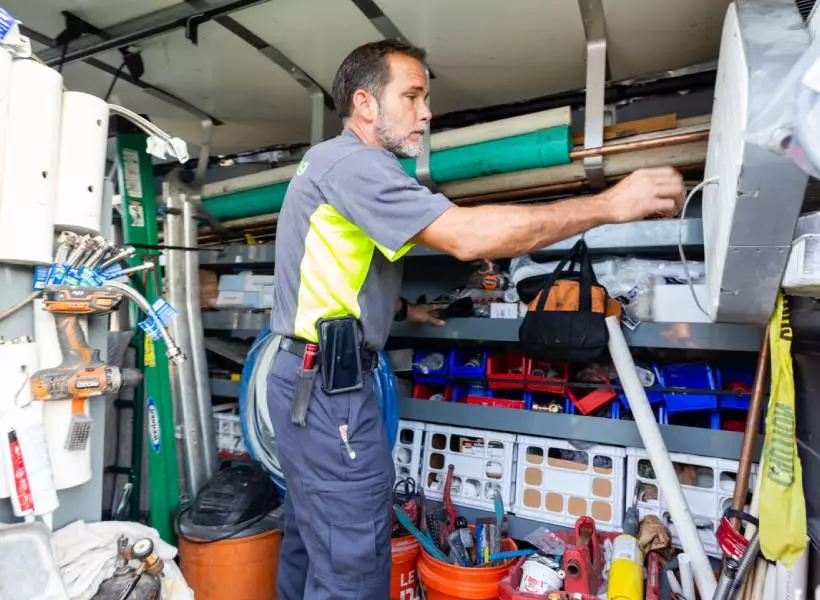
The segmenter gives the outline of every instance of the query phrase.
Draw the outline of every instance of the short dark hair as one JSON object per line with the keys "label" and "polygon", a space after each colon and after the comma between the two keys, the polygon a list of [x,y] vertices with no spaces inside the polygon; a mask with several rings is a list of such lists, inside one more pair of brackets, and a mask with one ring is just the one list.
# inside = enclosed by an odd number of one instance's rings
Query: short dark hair
{"label": "short dark hair", "polygon": [[389,82],[390,73],[388,57],[392,54],[401,54],[425,63],[426,51],[405,42],[394,40],[384,40],[363,45],[355,49],[344,59],[335,76],[332,85],[332,96],[339,116],[344,120],[352,114],[352,101],[354,93],[359,89],[364,89],[375,97],[379,99],[384,88]]}

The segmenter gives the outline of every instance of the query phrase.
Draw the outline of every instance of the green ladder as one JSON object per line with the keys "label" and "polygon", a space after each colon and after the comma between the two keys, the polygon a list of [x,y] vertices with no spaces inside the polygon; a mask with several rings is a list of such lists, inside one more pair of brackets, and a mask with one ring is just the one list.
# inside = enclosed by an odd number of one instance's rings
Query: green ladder
{"label": "green ladder", "polygon": [[[136,480],[136,489],[131,498],[131,516],[139,513],[139,482],[142,448],[147,446],[150,508],[149,525],[157,530],[162,539],[171,544],[176,545],[175,518],[180,505],[180,490],[169,362],[165,353],[167,349],[162,340],[154,341],[136,325],[147,317],[144,312],[131,304],[131,325],[135,333],[133,344],[137,351],[137,365],[144,373],[143,384],[135,396],[134,419],[134,446],[132,452],[132,473]],[[116,165],[118,170],[119,190],[122,199],[123,245],[135,245],[136,253],[128,262],[130,266],[136,266],[158,254],[157,206],[152,161],[146,150],[146,135],[142,133],[116,133]],[[164,293],[158,263],[156,269],[140,274],[141,292],[151,304]],[[148,444],[144,445],[143,432],[147,420]]]}

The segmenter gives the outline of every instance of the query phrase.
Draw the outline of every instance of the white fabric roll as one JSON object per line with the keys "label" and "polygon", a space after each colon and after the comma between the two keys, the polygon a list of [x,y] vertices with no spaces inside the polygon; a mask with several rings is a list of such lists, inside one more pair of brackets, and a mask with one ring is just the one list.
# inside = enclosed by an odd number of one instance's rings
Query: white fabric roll
{"label": "white fabric roll", "polygon": [[105,101],[95,96],[80,92],[68,91],[63,93],[56,200],[54,219],[54,228],[59,231],[68,230],[84,233],[99,233],[100,226],[109,114],[109,107]]}
{"label": "white fabric roll", "polygon": [[[64,448],[72,415],[72,402],[67,400],[45,402],[43,408],[46,437],[54,476],[55,487],[59,490],[74,487],[89,481],[92,475],[91,458],[91,445],[87,444],[86,450],[68,451]],[[41,368],[49,368],[57,366],[62,362],[62,354],[59,344],[53,315],[43,309],[42,300],[36,300],[34,307],[34,328],[39,354]],[[81,326],[87,336],[87,319],[80,319]],[[89,401],[85,400],[84,408],[87,415],[89,410]]]}
{"label": "white fabric roll", "polygon": [[56,188],[63,77],[55,70],[32,60],[20,59],[12,62],[10,95],[6,132],[6,150],[2,166],[3,174],[0,180],[0,262],[11,262],[23,264],[49,264],[53,255],[53,210]]}

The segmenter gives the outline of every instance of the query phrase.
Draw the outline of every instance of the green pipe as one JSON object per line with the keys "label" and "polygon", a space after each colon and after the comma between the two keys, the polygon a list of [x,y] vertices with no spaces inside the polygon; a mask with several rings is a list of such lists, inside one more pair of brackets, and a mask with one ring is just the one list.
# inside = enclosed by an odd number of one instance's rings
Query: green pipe
{"label": "green pipe", "polygon": [[[523,170],[569,164],[572,141],[569,127],[558,127],[515,136],[431,153],[430,172],[433,181],[439,184]],[[400,159],[405,171],[415,177],[416,159]]]}
{"label": "green pipe", "polygon": [[289,182],[288,181],[270,185],[231,193],[224,195],[206,198],[204,202],[206,207],[213,216],[221,221],[274,213],[281,209]]}
{"label": "green pipe", "polygon": [[[438,184],[524,170],[569,164],[572,138],[569,126],[562,126],[496,140],[433,152],[431,156],[431,178]],[[275,213],[281,209],[289,182],[282,182],[205,199],[205,207],[219,220],[229,220]],[[400,159],[402,166],[409,175],[415,177],[416,159]]]}

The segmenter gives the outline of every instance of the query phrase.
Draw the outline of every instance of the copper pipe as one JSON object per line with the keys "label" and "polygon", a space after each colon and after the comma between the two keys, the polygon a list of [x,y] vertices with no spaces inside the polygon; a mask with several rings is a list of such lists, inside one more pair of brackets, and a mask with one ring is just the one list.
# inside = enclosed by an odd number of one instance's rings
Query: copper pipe
{"label": "copper pipe", "polygon": [[[732,501],[732,509],[742,511],[745,507],[755,444],[759,436],[760,422],[763,408],[764,382],[766,377],[770,351],[769,342],[770,325],[767,325],[764,332],[757,364],[755,378],[742,445],[734,493]],[[734,529],[740,530],[741,522],[738,518],[733,518],[729,521]]]}
{"label": "copper pipe", "polygon": [[618,143],[594,148],[574,150],[570,152],[570,159],[575,160],[593,156],[604,156],[612,154],[641,150],[653,149],[667,146],[707,140],[709,136],[709,130],[704,130],[649,139]]}
{"label": "copper pipe", "polygon": [[[489,193],[472,195],[454,199],[453,202],[458,205],[468,205],[480,203],[524,199],[530,197],[544,196],[550,194],[576,191],[581,192],[586,190],[587,186],[586,180],[581,181],[558,183]],[[703,163],[678,166],[677,170],[683,173],[703,168]],[[616,183],[630,174],[624,174],[606,177],[607,183]]]}

